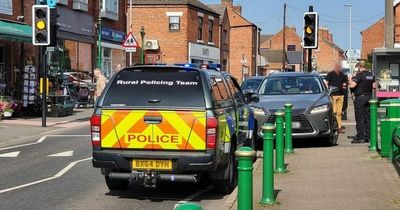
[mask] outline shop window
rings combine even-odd
[[[180,29],[180,17],[178,16],[170,16],[169,19],[169,30],[172,31],[179,31]]]
[[[198,17],[198,40],[203,40],[203,17]]]
[[[0,85],[3,84],[5,84],[6,79],[5,76],[6,76],[5,73],[5,48],[0,46]],[[0,88],[1,90],[1,86]]]
[[[208,31],[209,32],[208,37],[208,42],[211,43],[213,42],[213,32],[214,22],[213,20],[209,20]]]
[[[103,75],[108,78],[112,76],[113,73],[112,68],[112,49],[110,48],[103,48],[103,63],[102,67]]]

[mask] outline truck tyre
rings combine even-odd
[[[128,188],[129,182],[128,180],[119,180],[111,179],[109,176],[105,175],[105,181],[107,186],[109,190],[124,190]]]
[[[237,184],[237,164],[234,155],[234,149],[231,149],[229,162],[225,170],[223,171],[227,171],[228,175],[226,179],[220,180],[213,180],[213,188],[215,192],[223,194],[230,194],[235,188]]]

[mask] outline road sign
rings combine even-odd
[[[54,52],[55,51],[55,47],[46,47],[46,51],[49,52]]]
[[[47,5],[51,8],[55,8],[57,3],[57,1],[55,0],[47,0]]]
[[[136,49],[138,48],[125,48],[125,51],[128,52],[136,52]]]
[[[139,47],[139,45],[132,33],[130,32],[127,36],[125,40],[122,45],[123,47],[128,48],[135,48]]]
[[[346,50],[344,55],[346,55],[344,56],[348,59],[359,59],[361,58],[361,54],[360,50],[356,49],[351,49],[353,50]]]

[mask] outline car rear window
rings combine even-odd
[[[198,71],[186,71],[178,69],[146,69],[142,70],[123,70],[114,79],[103,101],[103,106],[134,107],[170,107],[205,108],[205,100],[200,75]]]

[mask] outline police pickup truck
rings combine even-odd
[[[255,147],[253,131],[255,122],[253,113],[248,103],[258,101],[258,95],[250,94],[245,97],[236,81],[231,75],[215,70],[178,66],[150,66],[145,65],[126,68],[117,73],[110,81],[99,99],[91,120],[91,138],[93,149],[93,166],[100,169],[110,190],[126,189],[130,181],[136,181],[150,187],[156,187],[156,183],[161,181],[197,183],[204,175],[212,179],[216,191],[224,193],[230,193],[236,185],[236,162],[234,156],[234,151],[243,145]]]

